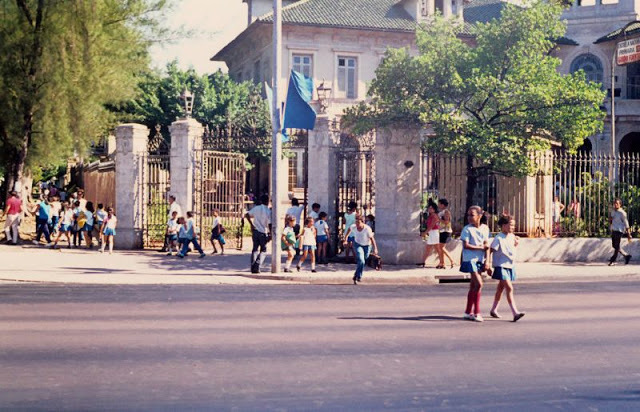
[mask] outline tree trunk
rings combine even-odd
[[[475,156],[468,154],[466,160],[466,209],[468,210],[473,204],[473,198],[474,192],[477,182],[477,178],[476,171],[473,165]]]

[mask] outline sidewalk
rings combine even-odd
[[[99,253],[95,250],[77,249],[65,249],[53,250],[32,245],[14,246],[0,245],[0,281],[9,282],[17,281],[32,282],[88,284],[229,284],[242,285],[265,284],[350,284],[355,265],[334,263],[327,265],[318,265],[318,273],[311,273],[309,261],[305,262],[301,272],[283,273],[276,275],[270,273],[270,255],[261,274],[251,274],[249,270],[249,251],[230,250],[224,255],[208,255],[201,260],[197,254],[191,254],[183,260],[154,251],[115,251],[113,255]],[[632,278],[640,278],[640,266],[636,263],[608,267],[604,262],[591,263],[518,263],[517,268],[518,281],[583,281],[598,278],[602,280]],[[442,270],[412,266],[387,266],[378,272],[366,267],[362,284],[438,284],[436,277],[447,276],[459,277],[458,268]]]

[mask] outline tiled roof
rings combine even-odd
[[[337,27],[392,31],[414,31],[416,27],[416,22],[401,5],[399,0],[302,0],[283,8],[283,24]],[[501,0],[473,0],[468,4],[464,6],[464,14],[465,26],[463,33],[469,34],[473,24],[477,22],[487,22],[494,18],[499,18],[505,3]],[[260,17],[258,21],[271,23],[273,19],[272,12]]]
[[[640,21],[634,21],[621,28],[616,30],[601,37],[594,42],[594,44],[615,40],[622,36],[626,36],[640,34]]]
[[[555,40],[556,45],[557,44],[562,45],[567,45],[576,46],[580,44],[575,41],[575,40],[565,37],[560,37]]]

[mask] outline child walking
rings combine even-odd
[[[480,322],[484,320],[480,312],[480,303],[481,291],[483,284],[482,278],[480,273],[485,270],[489,255],[489,233],[481,228],[480,221],[482,214],[482,209],[478,206],[472,206],[468,209],[467,216],[469,224],[463,228],[460,239],[463,243],[462,261],[460,271],[471,275],[470,284],[465,312],[463,319]]]
[[[316,264],[315,251],[317,247],[316,244],[316,240],[317,232],[314,226],[314,221],[312,217],[307,217],[305,220],[305,225],[302,230],[299,236],[302,240],[302,255],[296,267],[297,271],[300,271],[301,267],[305,260],[309,252],[311,256],[311,272],[316,273],[315,264]]]
[[[355,223],[357,212],[356,214],[357,204],[353,201],[348,204],[348,211],[344,215],[343,220],[344,222],[345,240],[346,249],[345,254],[345,260],[348,264],[350,260],[350,255],[353,250],[355,256],[354,244],[353,243],[354,239],[353,234],[347,235],[348,233],[352,233],[351,228]]]
[[[502,231],[496,235],[491,245],[491,251],[493,255],[492,261],[494,269],[492,278],[499,281],[490,315],[492,318],[501,318],[497,311],[503,290],[507,292],[507,300],[511,308],[513,316],[513,322],[516,322],[526,314],[518,311],[514,298],[514,290],[512,282],[516,279],[514,264],[516,253],[516,249],[519,239],[514,235],[515,225],[515,220],[509,216],[501,216],[498,221],[498,225]]]
[[[96,221],[95,227],[97,234],[98,242],[98,246],[101,247],[103,240],[102,225],[104,220],[107,216],[107,212],[104,210],[104,206],[102,203],[98,203],[98,208],[95,214],[95,223]]]
[[[183,245],[181,251],[176,255],[180,258],[184,258],[189,248],[189,245],[192,243],[194,247],[200,254],[200,258],[206,257],[197,239],[197,231],[193,217],[193,212],[189,211],[187,214],[187,219],[184,224],[186,231],[186,239]]]
[[[281,239],[281,249],[287,252],[287,259],[285,265],[284,272],[291,272],[290,268],[295,255],[295,251],[296,237],[295,233],[294,228],[296,221],[295,217],[291,216],[287,216],[285,219],[285,227],[282,234]]]
[[[167,256],[171,256],[174,249],[176,252],[176,254],[179,253],[179,249],[177,245],[178,240],[178,236],[179,226],[177,215],[178,215],[178,211],[173,211],[170,218],[167,223],[166,238],[167,236],[167,247],[168,251]]]
[[[109,254],[112,254],[114,245],[114,238],[116,234],[117,220],[112,207],[107,208],[107,216],[104,220],[102,229],[103,237],[103,242],[101,247],[100,252],[103,253],[107,242],[109,245]]]
[[[220,253],[221,255],[224,254],[224,245],[226,244],[225,240],[223,236],[224,231],[225,231],[220,221],[219,214],[219,210],[214,208],[213,213],[214,219],[212,225],[210,241],[212,245],[213,249],[212,255],[218,253],[216,248],[215,241],[217,240],[219,244],[221,252]]]
[[[71,248],[71,238],[70,233],[73,222],[73,211],[70,206],[68,202],[63,202],[61,206],[60,217],[57,237],[52,247],[56,248],[61,236],[64,235],[66,236],[68,244],[68,248]]]
[[[317,245],[317,255],[318,263],[328,263],[327,258],[328,240],[330,235],[330,231],[327,222],[327,212],[321,212],[318,216],[318,220],[314,224],[316,231],[317,235],[316,239]]]

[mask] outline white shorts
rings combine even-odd
[[[436,229],[435,230],[431,230],[428,232],[427,241],[427,245],[436,245],[440,243],[439,240],[439,231],[440,230]]]

